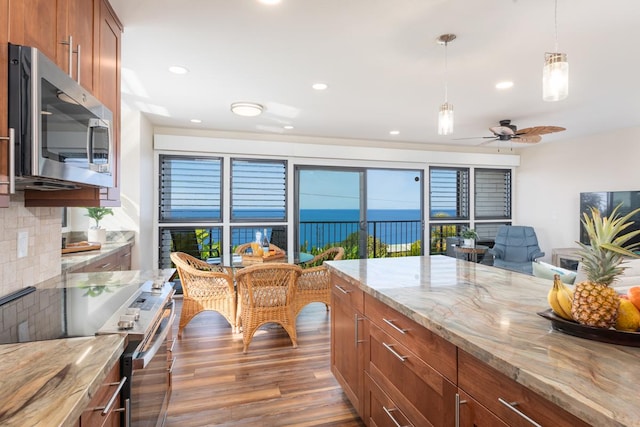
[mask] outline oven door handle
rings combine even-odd
[[[139,353],[136,356],[132,361],[132,365],[134,369],[144,369],[153,358],[163,344],[172,328],[175,318],[175,303],[172,299],[168,305],[170,305],[170,312],[168,318],[169,319],[154,336],[154,341],[147,351]]]

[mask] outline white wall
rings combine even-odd
[[[545,259],[551,260],[552,248],[569,247],[577,247],[576,242],[579,238],[579,192],[640,190],[640,128],[631,128],[610,133],[572,140],[541,144],[521,150],[521,162],[517,172],[514,187],[517,191],[514,198],[514,225],[530,225],[534,227],[542,250],[546,252]]]

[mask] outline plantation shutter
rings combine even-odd
[[[444,168],[432,167],[430,170],[430,219],[469,219],[469,169],[459,168]]]
[[[286,176],[287,162],[282,160],[231,159],[231,221],[286,221]]]
[[[159,216],[160,222],[221,222],[222,164],[222,160],[219,158],[160,155],[160,184],[159,188],[160,196]]]
[[[475,219],[498,219],[511,218],[511,170],[489,169],[475,169]]]

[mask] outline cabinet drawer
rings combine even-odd
[[[470,396],[461,390],[458,391],[460,401],[459,412],[459,427],[508,427],[508,425]]]
[[[369,351],[366,361],[366,370],[369,375],[392,400],[397,404],[399,408],[414,424],[419,426],[430,425],[438,426],[453,425],[454,419],[456,386],[406,347],[377,327],[372,323],[368,322]]]
[[[529,426],[533,425],[523,417],[502,403],[499,399],[511,404],[515,403],[514,408],[541,425],[559,427],[585,427],[589,425],[548,400],[540,396],[474,357],[459,349],[459,369],[458,373],[459,387],[511,426]]]
[[[375,324],[400,343],[408,348],[426,362],[452,382],[457,383],[457,350],[455,345],[438,336],[409,318],[371,296],[367,294],[365,298],[365,317]]]
[[[374,381],[367,375],[365,375],[365,412],[364,421],[366,425],[380,427],[398,427],[396,426],[411,427],[420,425],[411,423],[405,414],[398,408],[390,397],[386,395]]]
[[[119,396],[116,400],[109,413],[102,416],[102,409],[106,406],[110,399],[116,391],[119,383],[121,379],[120,374],[120,364],[116,363],[107,376],[99,388],[82,414],[80,420],[80,425],[83,427],[88,426],[92,427],[103,426],[115,426],[120,425],[120,413],[113,410],[122,407]]]
[[[332,294],[333,292],[333,296],[361,313],[364,313],[364,292],[354,285],[348,282],[335,274],[331,274]]]

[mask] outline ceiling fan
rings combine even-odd
[[[491,140],[484,143],[488,143],[497,140],[502,141],[510,141],[522,143],[535,143],[540,142],[542,138],[541,135],[558,132],[566,130],[565,128],[556,126],[538,126],[526,128],[518,130],[516,126],[511,124],[511,120],[500,120],[500,126],[490,127],[489,129],[494,135],[480,138],[488,138]]]

